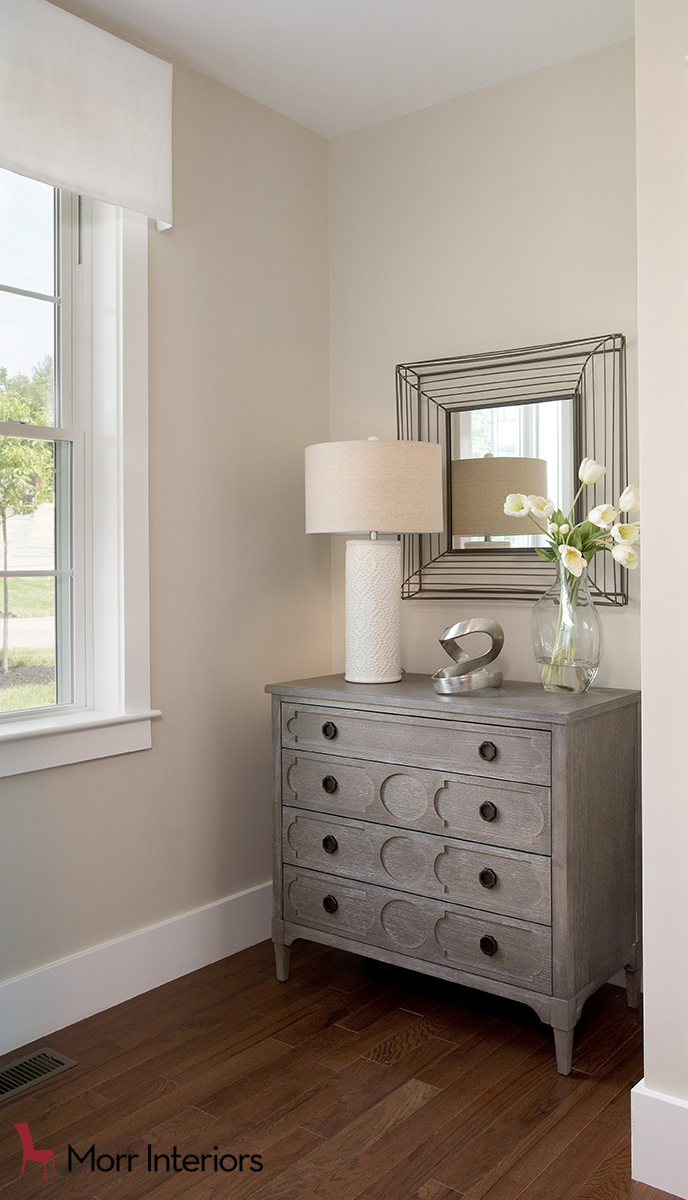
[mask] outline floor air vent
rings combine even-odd
[[[52,1049],[45,1047],[0,1068],[0,1102],[64,1070],[76,1065],[75,1061]]]

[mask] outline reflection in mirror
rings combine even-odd
[[[620,333],[597,337],[404,364],[396,367],[397,403],[397,432],[399,439],[435,442],[442,447],[445,467],[445,531],[441,534],[403,535],[403,597],[410,599],[536,599],[551,585],[552,567],[535,553],[542,538],[528,517],[507,517],[503,511],[505,496],[511,493],[538,494],[550,499],[568,515],[577,486],[577,467],[583,457],[593,458],[607,469],[603,479],[585,489],[576,506],[575,521],[582,521],[589,508],[615,500],[628,482],[625,339]],[[628,602],[627,573],[608,555],[598,555],[588,571],[596,602],[621,606]]]
[[[504,498],[511,493],[535,494],[552,500],[567,514],[573,501],[573,400],[566,398],[537,403],[452,411],[449,425],[452,497],[451,544],[453,550],[527,548],[545,544],[544,534],[539,536],[528,517],[518,519],[504,513]]]

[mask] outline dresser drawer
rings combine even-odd
[[[456,841],[414,831],[394,832],[387,827],[285,808],[283,815],[283,856],[286,863],[447,900],[464,906],[547,924],[551,918],[551,900],[550,859],[543,857]]]
[[[297,926],[328,931],[341,937],[403,954],[422,961],[439,963],[482,977],[527,987],[544,994],[551,994],[551,935],[548,927],[481,913],[433,899],[428,899],[370,884],[345,882],[333,875],[284,866],[284,920]]]
[[[548,731],[454,721],[446,721],[288,704],[282,704],[282,741],[285,748],[327,752],[343,757],[371,758],[379,762],[404,764],[508,780],[519,780],[548,785],[550,781],[550,735]]]
[[[538,785],[484,779],[411,767],[390,769],[389,764],[285,750],[282,755],[282,801],[287,805],[425,831],[547,855],[551,848],[550,790]]]

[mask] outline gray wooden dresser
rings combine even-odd
[[[353,685],[339,675],[272,685],[276,787],[274,919],[273,929],[278,979],[288,978],[290,943],[307,938],[524,1002],[554,1029],[558,1070],[570,1072],[574,1029],[586,997],[622,968],[626,971],[628,1004],[639,1004],[638,861],[638,692],[597,688],[581,696],[546,693],[539,684],[505,682],[501,689],[452,697],[436,696],[428,676],[406,675],[400,684]]]

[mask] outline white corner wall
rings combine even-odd
[[[330,144],[332,438],[395,437],[395,364],[620,331],[629,338],[631,459],[633,479],[637,479],[635,137],[633,40],[613,45],[333,140]],[[407,601],[402,605],[404,668],[429,673],[449,662],[437,642],[446,625],[476,613],[495,617],[505,628],[506,644],[500,663],[511,678],[538,679],[530,640],[530,602],[466,603]],[[622,611],[602,610],[607,648],[598,680],[601,685],[635,687],[639,684],[637,574],[630,606]],[[333,539],[335,670],[343,663],[342,539]]]
[[[644,820],[645,1078],[633,1093],[633,1175],[637,1179],[681,1197],[688,1197],[688,1051],[686,923],[688,916],[688,807],[682,754],[688,721],[688,643],[684,631],[688,576],[688,560],[682,551],[679,532],[684,514],[688,448],[688,64],[688,8],[683,0],[636,0],[639,317],[639,391],[643,509],[643,578],[642,589]]]

